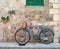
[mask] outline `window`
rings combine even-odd
[[[26,0],[26,6],[44,6],[44,0]]]

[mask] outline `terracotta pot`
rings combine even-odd
[[[8,21],[9,20],[3,20],[3,22],[5,25]]]

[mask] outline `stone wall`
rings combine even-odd
[[[14,37],[15,32],[19,27],[20,29],[20,24],[23,19],[31,20],[34,21],[38,21],[39,23],[43,23],[45,25],[46,24],[50,25],[51,24],[58,24],[56,25],[58,26],[54,27],[54,31],[55,35],[54,42],[58,42],[59,41],[58,38],[59,36],[57,35],[59,35],[59,23],[60,25],[59,21],[60,23],[59,16],[60,16],[59,12],[60,12],[59,10],[60,6],[59,8],[60,4],[58,0],[57,1],[55,0],[54,1],[50,0],[44,0],[44,4],[46,5],[42,6],[37,6],[39,7],[33,6],[35,7],[29,6],[25,6],[25,0],[24,1],[22,0],[11,0],[7,1],[9,0],[3,0],[5,1],[1,0],[0,6],[0,19],[1,17],[2,16],[8,15],[7,14],[7,12],[11,9],[15,9],[16,10],[16,14],[14,15],[12,15],[8,18],[10,19],[8,23],[6,24],[4,24],[1,20],[1,18],[0,21],[0,42],[15,42]],[[56,36],[57,36],[58,36],[57,38]],[[55,4],[55,2],[56,2],[56,3]],[[58,6],[57,7],[57,5],[58,5]],[[52,27],[52,26],[51,25],[51,27]]]
[[[60,28],[60,19],[59,21],[60,17],[60,0],[49,0],[50,5],[51,3],[52,8],[49,9],[49,13],[53,15],[53,21],[58,23],[59,25],[56,27],[54,27],[54,31],[55,35],[54,38],[54,42],[59,42],[60,34],[60,30],[59,32]]]

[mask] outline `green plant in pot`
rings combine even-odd
[[[11,14],[16,14],[15,10],[11,10],[7,12],[9,13],[7,14],[13,15]]]
[[[1,18],[4,24],[6,24],[9,20],[9,16],[2,16]]]

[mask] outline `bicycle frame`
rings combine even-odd
[[[45,29],[44,27],[39,25],[40,26],[28,26],[24,29],[29,32],[31,38],[33,35],[34,32],[32,32],[30,27],[35,28],[37,28],[38,31],[37,34],[34,34],[35,35],[34,38],[35,40],[40,40],[40,35],[39,35],[42,30]],[[35,37],[36,37],[37,38],[35,38]]]

